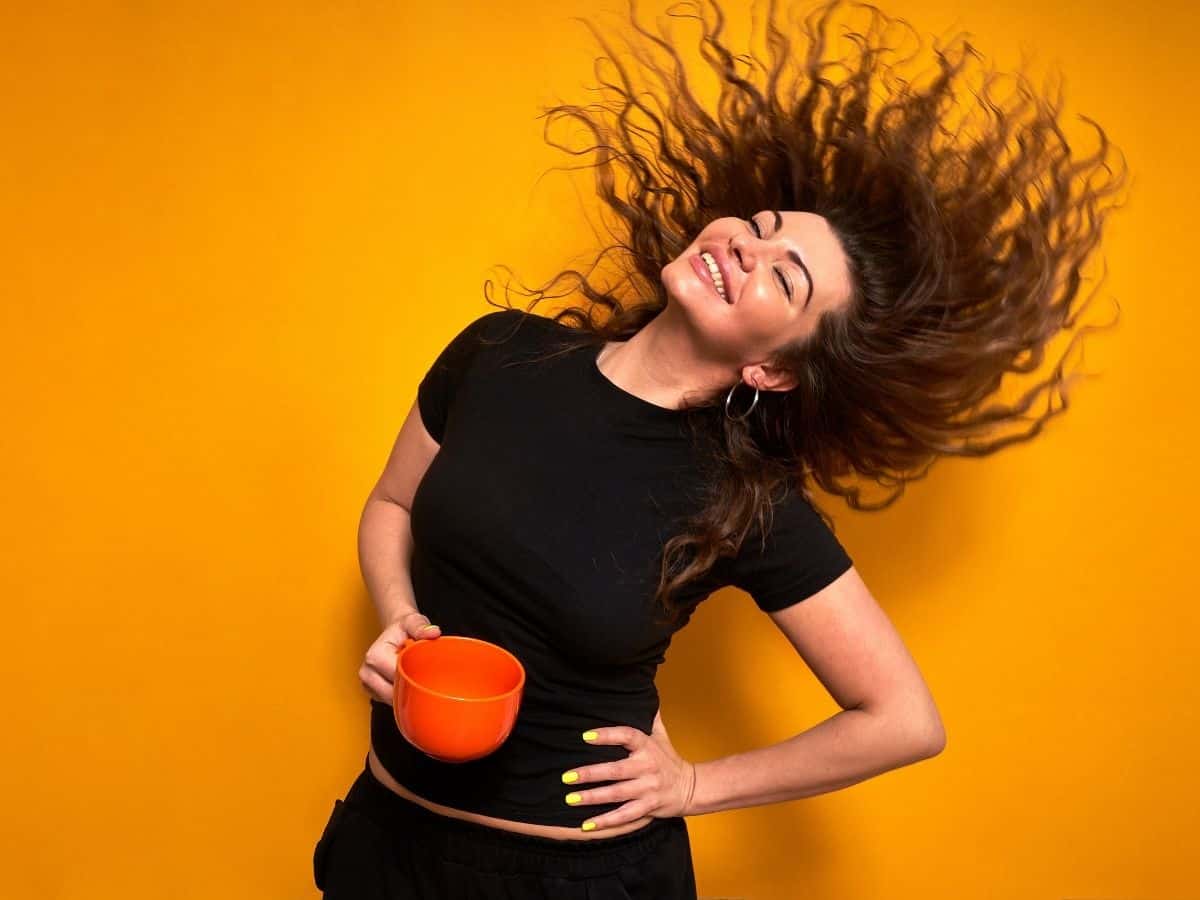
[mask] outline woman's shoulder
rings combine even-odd
[[[516,308],[506,308],[485,314],[478,319],[479,332],[488,344],[509,344],[513,349],[548,350],[560,346],[573,346],[580,341],[584,333],[561,323],[549,316]]]
[[[573,345],[575,331],[547,316],[511,307],[507,307],[480,314],[465,326],[451,344],[451,349],[445,355],[464,370],[468,367],[491,370],[516,361],[538,359],[548,354],[553,355],[559,347]]]
[[[551,317],[513,307],[499,308],[478,316],[470,325],[476,332],[491,338],[525,329],[536,330],[542,333],[564,333],[572,331]]]

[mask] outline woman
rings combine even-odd
[[[940,717],[918,670],[808,492],[814,483],[858,509],[883,508],[945,455],[982,455],[1035,434],[1066,405],[1062,365],[1011,404],[990,402],[1005,372],[1032,372],[1051,338],[1075,325],[1080,266],[1099,242],[1106,198],[1119,188],[1102,153],[1074,161],[1051,106],[1019,80],[1017,105],[998,105],[989,76],[974,111],[986,118],[972,139],[969,116],[948,128],[954,82],[974,50],[964,41],[956,59],[937,48],[938,74],[925,89],[899,79],[873,119],[868,114],[873,79],[894,74],[881,63],[889,19],[874,8],[848,79],[832,83],[821,60],[834,1],[806,20],[807,51],[797,54],[768,14],[772,64],[762,93],[719,40],[722,18],[705,27],[704,57],[722,79],[719,122],[692,97],[671,44],[633,25],[676,62],[670,73],[639,52],[670,98],[665,116],[655,113],[622,66],[611,128],[575,105],[551,108],[594,131],[598,192],[621,219],[623,262],[625,296],[572,271],[589,303],[548,317],[505,307],[469,322],[431,365],[363,515],[359,547],[365,579],[384,626],[358,674],[371,699],[371,746],[363,771],[335,808],[313,853],[316,881],[329,897],[696,897],[686,816],[811,796],[935,755],[946,743]],[[662,721],[653,677],[672,638],[703,599],[726,584],[740,587],[781,628],[844,709],[788,742],[695,764],[675,752]],[[435,640],[443,633],[482,637],[512,650],[524,664],[528,680],[516,726],[500,750],[470,764],[444,764],[424,755],[399,736],[391,711],[397,646],[408,637]],[[896,488],[879,504],[864,503],[852,477]],[[1031,419],[1025,416],[1039,394],[1057,390],[1064,402]],[[807,60],[790,91],[781,89],[788,63]],[[993,435],[1018,421],[1031,422],[1022,434]]]

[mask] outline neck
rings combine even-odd
[[[677,323],[669,306],[627,341],[606,343],[597,357],[597,364],[606,377],[627,392],[656,405],[672,409],[680,409],[689,395],[705,390],[715,390],[730,382],[732,376],[697,356],[696,347],[682,323]]]

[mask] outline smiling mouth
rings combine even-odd
[[[733,305],[727,294],[723,297],[721,292],[717,287],[710,270],[699,252],[693,256],[691,260],[693,268],[697,273],[700,278],[708,284],[715,295],[725,303]],[[723,284],[723,288],[728,292],[728,286]]]

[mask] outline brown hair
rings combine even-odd
[[[592,265],[617,250],[623,277],[613,289],[599,289],[584,273],[568,268],[532,294],[539,303],[561,279],[573,279],[588,304],[564,308],[552,317],[572,329],[572,346],[626,339],[647,325],[667,304],[659,272],[715,216],[746,217],[762,209],[808,210],[826,218],[849,261],[853,291],[848,305],[825,312],[809,339],[780,349],[774,361],[800,379],[791,391],[765,391],[744,422],[725,417],[725,391],[687,399],[684,417],[712,451],[704,506],[664,545],[656,599],[676,622],[680,611],[671,599],[682,585],[707,573],[720,557],[735,555],[756,526],[760,541],[768,533],[773,498],[792,488],[810,501],[810,481],[862,511],[886,508],[943,456],[982,456],[1033,436],[1068,404],[1064,360],[1086,332],[1110,325],[1079,327],[1050,374],[1008,403],[990,402],[1005,373],[1032,373],[1041,363],[1050,339],[1073,328],[1092,297],[1076,308],[1081,266],[1098,244],[1108,209],[1101,204],[1123,185],[1127,171],[1109,168],[1107,135],[1091,118],[1100,149],[1077,159],[1058,122],[1062,98],[1042,98],[1018,71],[1011,102],[1002,106],[995,89],[1002,76],[988,67],[974,102],[953,125],[954,85],[970,58],[983,59],[965,36],[933,49],[938,65],[926,86],[899,75],[882,40],[892,25],[911,26],[867,3],[832,1],[815,8],[803,23],[807,46],[793,51],[769,1],[766,29],[771,64],[731,52],[720,39],[724,16],[714,1],[715,23],[702,16],[701,55],[721,80],[715,119],[692,94],[680,57],[669,41],[642,28],[630,3],[633,27],[674,62],[668,71],[644,47],[630,43],[637,59],[659,80],[666,105],[635,89],[628,70],[589,23],[619,77],[601,81],[615,101],[587,107],[563,103],[544,110],[548,125],[561,116],[580,123],[594,136],[594,145],[578,151],[546,139],[574,156],[593,152],[596,190],[617,217],[616,242],[601,250]],[[858,52],[837,62],[823,61],[827,24],[840,5],[866,10],[868,27],[844,32]],[[893,489],[880,503],[864,502],[856,477]],[[1026,415],[1043,392],[1048,406],[1039,415]],[[747,408],[749,393],[736,392],[735,413]],[[836,83],[827,73],[840,65],[848,74]],[[791,62],[803,64],[790,81],[784,81]],[[875,77],[887,88],[882,97],[872,90]]]

